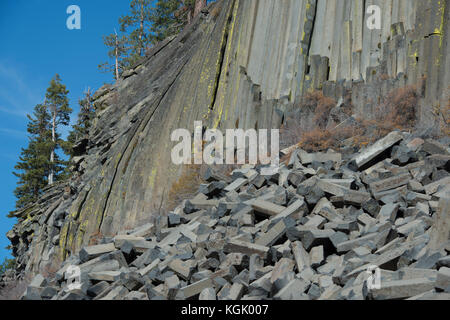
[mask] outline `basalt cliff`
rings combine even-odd
[[[13,214],[19,221],[8,234],[17,262],[17,272],[37,273],[78,253],[97,237],[111,238],[124,231],[151,223],[156,231],[167,226],[167,216],[170,212],[167,203],[172,186],[181,174],[182,168],[171,163],[171,150],[174,144],[170,138],[172,131],[179,128],[193,129],[194,121],[202,121],[204,128],[235,129],[265,129],[280,128],[291,115],[308,119],[309,115],[298,108],[303,96],[316,89],[340,104],[351,99],[351,115],[369,120],[375,116],[377,107],[392,90],[410,85],[418,85],[417,130],[446,126],[445,109],[448,105],[450,78],[450,0],[434,0],[223,0],[209,4],[180,35],[165,40],[149,50],[139,64],[124,73],[115,84],[102,86],[94,96],[97,114],[89,134],[75,146],[76,156],[73,163],[73,177],[70,182],[48,187],[39,201]],[[381,29],[368,29],[367,20],[374,14],[366,9],[373,4],[381,8]],[[449,167],[440,163],[437,169],[446,171]],[[430,149],[426,156],[437,153]]]

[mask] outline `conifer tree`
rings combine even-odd
[[[113,64],[106,62],[98,66],[101,72],[113,72],[115,79],[118,80],[119,76],[127,66],[127,62],[124,58],[126,57],[128,48],[127,46],[128,40],[126,36],[117,34],[116,30],[114,30],[114,34],[111,34],[103,37],[104,44],[110,49],[108,52],[108,57],[114,60]]]
[[[57,179],[58,174],[64,170],[65,162],[58,158],[56,151],[64,145],[64,142],[61,138],[58,129],[61,126],[68,126],[70,121],[70,114],[72,110],[69,106],[69,101],[67,96],[69,92],[64,84],[61,83],[61,79],[57,73],[51,81],[46,93],[46,105],[49,109],[51,117],[51,131],[52,133],[51,142],[50,167],[48,181],[49,185],[52,185]]]
[[[68,99],[68,91],[57,74],[51,81],[46,93],[45,103],[36,105],[32,116],[27,115],[29,122],[27,126],[27,131],[29,135],[29,142],[27,148],[22,148],[21,155],[13,173],[18,179],[17,186],[14,192],[17,199],[16,204],[16,209],[20,209],[39,198],[43,189],[54,182],[64,179],[64,169],[67,164],[58,154],[56,150],[67,147],[67,143],[61,137],[59,132],[60,126],[69,124],[71,110]]]
[[[152,6],[152,0],[132,0],[130,4],[130,14],[120,17],[119,21],[120,27],[122,32],[128,32],[129,55],[126,59],[128,60],[127,64],[132,65],[140,56],[144,56],[146,48],[147,48],[151,41],[148,31],[152,22],[151,18]],[[165,2],[170,2],[170,0]]]
[[[18,185],[14,192],[17,199],[16,206],[17,209],[22,208],[32,201],[36,201],[42,190],[48,183],[48,177],[50,165],[50,156],[52,147],[51,136],[51,130],[50,126],[51,118],[46,106],[42,104],[38,104],[34,109],[33,116],[28,115],[29,122],[27,128],[29,135],[29,143],[27,147],[23,148],[18,162],[15,167],[16,172],[12,172],[18,179]]]
[[[72,126],[72,130],[68,137],[68,143],[69,145],[65,147],[66,153],[73,156],[71,148],[77,141],[87,136],[88,135],[92,120],[95,115],[95,110],[92,101],[92,95],[91,90],[89,87],[85,92],[84,98],[79,100],[80,112],[79,110],[77,122]]]
[[[171,36],[178,34],[207,4],[207,0],[157,0],[156,2],[151,0],[131,0],[130,7],[130,14],[120,17],[119,21],[120,29],[125,35],[120,36],[116,33],[104,37],[104,43],[110,49],[108,53],[109,58],[114,60],[115,63],[106,63],[99,65],[99,70],[107,72],[114,71],[116,81],[123,71],[135,65],[139,58],[145,55],[145,51],[151,46]]]
[[[193,0],[158,0],[156,3],[154,8],[151,13],[151,18],[152,24],[150,30],[151,33],[150,38],[150,43],[154,44],[180,32],[184,25],[189,22],[191,14],[190,12],[193,10]]]
[[[16,263],[15,259],[11,259],[5,258],[3,262],[3,263],[0,264],[0,276],[2,276],[5,272],[9,270],[14,269],[15,263]]]

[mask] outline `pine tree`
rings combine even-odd
[[[9,270],[14,269],[15,263],[16,263],[15,259],[11,259],[5,258],[3,262],[3,263],[0,264],[0,276],[4,274],[5,272]]]
[[[151,42],[148,31],[152,22],[151,18],[152,6],[152,0],[132,0],[130,4],[130,14],[123,16],[119,19],[120,31],[129,33],[127,37],[130,51],[128,56],[126,59],[128,60],[127,64],[130,65],[141,56],[144,56],[146,49]],[[165,2],[170,2],[170,0]]]
[[[111,34],[103,37],[104,44],[110,49],[108,52],[108,57],[114,60],[113,64],[106,62],[98,66],[100,71],[110,73],[108,72],[113,72],[116,80],[118,80],[119,76],[127,66],[127,62],[124,58],[126,57],[128,48],[127,46],[128,40],[126,36],[117,34],[116,30],[114,30],[114,34]]]
[[[28,115],[29,122],[27,128],[29,135],[29,144],[26,148],[22,148],[21,156],[19,157],[19,161],[15,167],[16,172],[12,173],[19,178],[17,187],[14,192],[17,199],[16,206],[17,209],[23,208],[29,203],[37,200],[42,190],[48,183],[48,179],[50,164],[50,157],[52,148],[50,122],[51,118],[46,106],[42,104],[38,104],[34,109],[33,117]]]
[[[100,70],[106,72],[114,71],[116,81],[123,71],[135,65],[140,58],[145,55],[145,50],[170,36],[178,34],[207,4],[207,0],[157,0],[156,3],[152,0],[132,0],[130,4],[130,14],[123,16],[119,19],[120,31],[126,34],[121,36],[116,33],[104,37],[104,43],[110,49],[108,53],[109,58],[114,60],[114,63],[104,63],[98,66]]]
[[[191,23],[192,19],[201,12],[201,11],[207,4],[207,0],[158,0],[155,5],[155,7],[151,12],[150,43],[153,44],[163,40],[168,37],[178,34],[186,25]]]
[[[154,8],[151,13],[151,18],[152,24],[150,30],[151,33],[150,38],[150,43],[154,44],[180,32],[184,25],[189,22],[190,13],[194,9],[192,4],[194,0],[158,0]]]
[[[51,116],[51,129],[52,135],[51,142],[50,167],[48,179],[49,185],[52,185],[58,178],[58,174],[63,171],[66,164],[67,163],[59,158],[56,152],[59,149],[65,144],[58,132],[58,128],[61,126],[68,126],[70,121],[70,114],[72,110],[69,106],[69,101],[67,96],[69,92],[66,88],[66,86],[61,83],[61,79],[57,73],[51,81],[46,93],[46,105],[49,109]]]
[[[72,130],[68,137],[68,146],[65,147],[66,153],[73,156],[71,148],[77,141],[87,136],[88,135],[92,120],[95,115],[95,110],[92,101],[92,95],[91,90],[89,87],[85,92],[84,98],[79,100],[80,111],[79,112],[77,122],[72,126]]]
[[[57,74],[51,81],[46,93],[45,103],[36,105],[32,116],[27,115],[29,122],[27,126],[27,131],[29,135],[29,143],[27,147],[22,149],[18,162],[13,173],[18,179],[17,186],[14,192],[17,199],[16,204],[16,209],[21,209],[30,203],[37,200],[45,187],[65,178],[64,172],[67,162],[60,158],[57,152],[58,149],[67,147],[67,143],[61,137],[58,131],[61,125],[68,125],[70,120],[70,114],[72,110],[69,106],[67,87],[61,83],[60,77]]]

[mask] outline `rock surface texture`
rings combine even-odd
[[[180,208],[174,213],[181,216],[179,226],[165,229],[167,195],[182,169],[172,164],[170,135],[174,129],[183,128],[193,131],[194,121],[202,121],[204,127],[225,129],[244,128],[268,129],[280,127],[307,91],[317,89],[338,102],[351,94],[355,114],[370,119],[380,99],[394,88],[422,81],[418,123],[425,127],[436,125],[433,110],[448,103],[448,86],[450,82],[449,33],[450,1],[388,0],[285,0],[222,0],[202,11],[188,28],[176,37],[167,39],[149,50],[145,59],[113,85],[105,85],[95,93],[94,102],[98,112],[89,135],[77,144],[73,181],[47,189],[37,203],[15,213],[19,223],[7,234],[18,262],[18,271],[37,273],[71,257],[76,265],[79,251],[97,239],[114,244],[117,251],[103,253],[112,246],[82,250],[84,288],[81,292],[69,293],[69,297],[124,298],[186,298],[194,296],[237,299],[245,297],[346,298],[365,296],[362,278],[356,270],[370,263],[386,268],[382,278],[393,283],[390,290],[377,292],[374,297],[402,295],[412,286],[412,292],[433,291],[435,279],[427,272],[404,282],[401,269],[418,263],[421,269],[435,270],[448,251],[438,248],[439,241],[433,239],[435,254],[420,247],[427,243],[433,215],[438,212],[440,198],[448,192],[448,146],[430,140],[412,150],[417,156],[401,167],[395,159],[370,167],[381,155],[363,154],[354,163],[361,171],[340,170],[343,163],[330,163],[321,169],[318,160],[304,165],[295,156],[283,175],[261,179],[253,187],[247,171],[237,172],[239,190],[222,190],[213,205],[185,216]],[[372,3],[382,8],[382,30],[369,30],[365,24],[369,16],[366,9]],[[120,238],[119,232],[141,226],[134,234]],[[200,193],[194,204],[208,199]],[[59,290],[58,297],[68,297]],[[300,296],[297,287],[305,288]],[[239,191],[248,194],[241,199]],[[445,271],[439,279],[447,279]],[[292,173],[297,177],[285,180]],[[448,210],[448,201],[441,204]]]
[[[305,158],[305,150],[295,149],[278,173],[260,179],[262,166],[245,165],[233,171],[228,182],[223,181],[212,195],[203,184],[195,197],[184,201],[158,226],[149,223],[111,237],[100,238],[99,244],[83,247],[79,254],[71,255],[52,276],[45,278],[40,274],[34,277],[22,299],[85,300],[171,300],[175,299],[230,300],[300,299],[304,300],[343,299],[347,300],[426,299],[450,299],[450,216],[448,179],[450,166],[449,147],[440,154],[430,154],[420,148],[416,151],[407,151],[416,160],[400,166],[394,156],[414,138],[409,134],[393,133],[398,139],[396,144],[386,143],[390,139],[383,139],[376,143],[376,150],[382,149],[384,156],[376,158],[368,169],[356,171],[350,169],[357,160],[374,152],[372,146],[337,161],[317,160],[312,163],[302,162],[300,154]],[[200,200],[214,200],[216,204],[205,209]],[[422,175],[423,170],[432,170],[432,178]],[[229,188],[239,180],[239,188]]]

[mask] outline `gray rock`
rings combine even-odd
[[[214,301],[217,299],[215,290],[212,288],[205,288],[205,290],[204,288],[200,294],[199,299],[201,301],[211,300]]]

